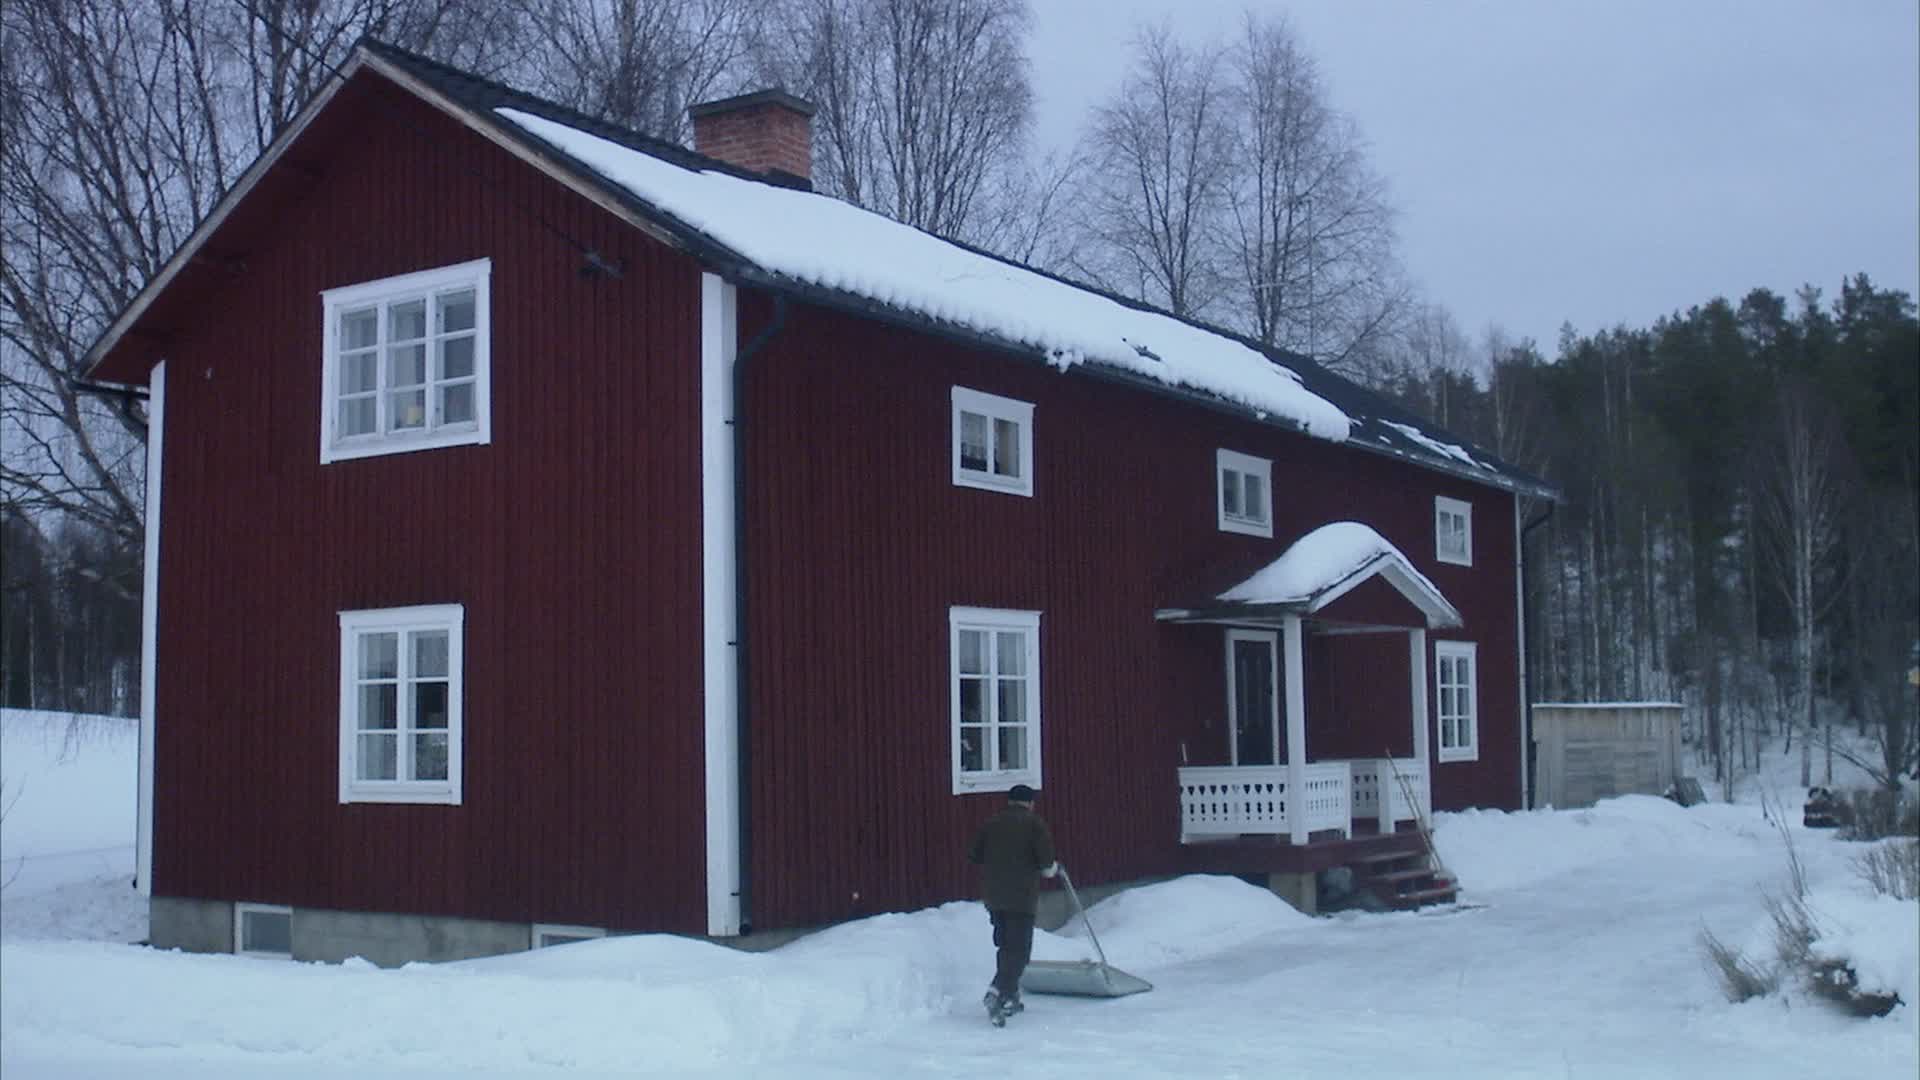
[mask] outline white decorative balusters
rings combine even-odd
[[[1410,759],[1362,759],[1313,762],[1304,767],[1303,789],[1297,798],[1289,798],[1286,766],[1204,766],[1179,768],[1182,838],[1243,835],[1288,835],[1292,830],[1292,812],[1305,814],[1306,832],[1338,831],[1350,838],[1354,819],[1374,819],[1382,832],[1393,832],[1396,822],[1418,820],[1428,810],[1429,788],[1425,763]]]

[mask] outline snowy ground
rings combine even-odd
[[[133,762],[130,722],[86,720],[69,739],[65,718],[0,713],[0,792],[14,801],[0,828],[0,999],[0,1071],[10,1080],[38,1077],[284,1078],[553,1077],[1187,1077],[1383,1075],[1406,1077],[1913,1077],[1920,1074],[1920,1008],[1906,1003],[1881,1020],[1845,1018],[1798,992],[1733,1006],[1723,998],[1696,942],[1702,929],[1762,952],[1766,893],[1786,886],[1785,840],[1759,806],[1762,788],[1790,810],[1787,826],[1829,937],[1850,949],[1867,977],[1920,1001],[1920,904],[1868,900],[1851,864],[1866,847],[1800,828],[1790,762],[1743,792],[1743,802],[1683,809],[1657,798],[1627,797],[1584,811],[1440,815],[1436,840],[1465,887],[1463,906],[1424,913],[1304,918],[1264,891],[1228,878],[1191,877],[1122,894],[1093,908],[1100,939],[1114,964],[1154,982],[1154,992],[1117,1000],[1037,998],[1003,1031],[986,1026],[977,1000],[992,966],[983,911],[967,903],[852,922],[762,955],[666,936],[626,937],[474,962],[387,970],[151,951],[125,944],[144,935],[144,916],[130,889]],[[1043,934],[1038,955],[1066,960],[1086,954],[1083,938]]]

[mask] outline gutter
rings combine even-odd
[[[1528,662],[1528,651],[1525,585],[1527,579],[1526,548],[1527,534],[1551,520],[1557,507],[1557,500],[1547,499],[1544,511],[1534,519],[1519,526],[1516,547],[1516,558],[1519,588],[1517,600],[1520,634],[1518,654],[1520,659],[1521,725],[1522,751],[1521,755],[1522,809],[1532,809],[1534,800],[1534,764],[1532,758],[1531,690],[1533,681],[1533,665]],[[1516,522],[1518,516],[1516,499]]]
[[[745,379],[749,361],[786,327],[789,303],[784,293],[772,292],[774,307],[772,319],[737,353],[731,374],[733,415],[732,420],[734,510],[734,603],[736,668],[735,715],[737,745],[738,869],[739,934],[751,934],[751,783],[749,667],[746,480],[746,426],[743,422]]]

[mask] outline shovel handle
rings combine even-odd
[[[1073,906],[1085,925],[1090,939],[1102,969],[1108,965],[1091,922],[1079,898],[1065,867],[1061,866],[1058,874]]]

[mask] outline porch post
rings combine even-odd
[[[1423,794],[1426,807],[1431,805],[1432,770],[1429,763],[1429,715],[1427,669],[1427,634],[1423,628],[1409,631],[1410,658],[1411,708],[1412,715],[1414,758],[1419,763],[1423,786],[1427,789]]]
[[[1305,846],[1309,837],[1305,790],[1306,745],[1301,618],[1289,613],[1282,618],[1285,680],[1285,700],[1287,751],[1287,810],[1291,843]]]

